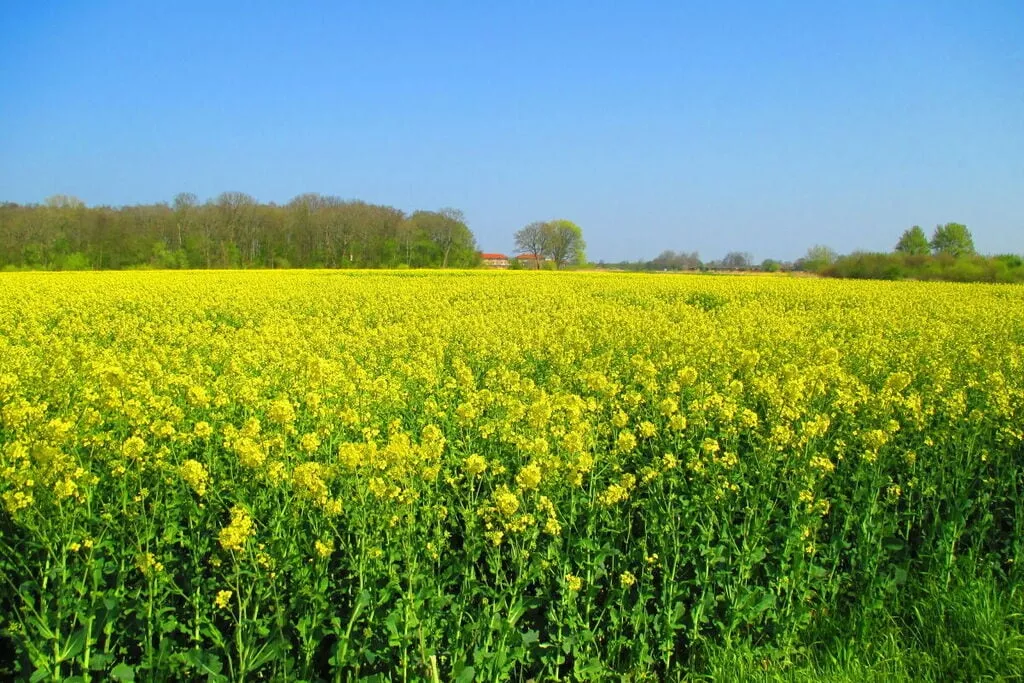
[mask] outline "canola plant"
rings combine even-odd
[[[1024,291],[1014,286],[857,282],[786,278],[560,273],[281,272],[2,273],[0,287],[0,628],[8,672],[40,679],[249,680],[481,680],[665,678],[699,668],[710,648],[741,644],[795,648],[824,623],[887,608],[925,576],[947,581],[958,572],[1015,582],[1024,538]]]

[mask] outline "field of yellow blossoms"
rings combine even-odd
[[[789,278],[547,273],[283,272],[0,273],[0,670],[39,680],[652,680],[700,670],[712,650],[734,644],[798,653],[823,628],[911,603],[923,576],[940,583],[965,574],[1013,584],[1024,547],[1024,289],[1011,286],[859,282]]]

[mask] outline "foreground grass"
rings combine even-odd
[[[787,651],[768,648],[755,649],[742,645],[735,648],[718,648],[710,653],[707,671],[680,673],[680,679],[727,681],[879,681],[999,681],[1024,679],[1024,605],[1019,592],[1001,589],[993,579],[977,579],[947,587],[942,583],[925,584],[930,590],[914,597],[904,595],[902,603],[872,616],[854,614],[807,633],[803,645]]]

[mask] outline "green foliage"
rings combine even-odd
[[[706,291],[698,291],[690,294],[686,299],[686,303],[708,312],[713,311],[724,306],[728,303],[728,298],[718,293]]]
[[[420,211],[413,214],[409,220],[412,227],[413,235],[410,239],[417,243],[420,249],[419,254],[432,252],[436,255],[428,261],[436,264],[439,259],[441,267],[474,267],[480,264],[480,260],[475,239],[468,227],[461,212],[450,207],[436,212]],[[422,265],[413,264],[410,259],[409,265]]]
[[[1024,282],[1024,262],[1018,257],[1011,255],[984,257],[975,255],[956,258],[949,255],[911,255],[903,252],[889,253],[856,252],[839,258],[836,262],[820,271],[826,277],[896,280],[905,279],[966,282]]]
[[[933,252],[938,255],[946,255],[954,257],[969,256],[976,254],[971,233],[965,225],[957,223],[947,223],[936,227],[930,244]]]
[[[814,272],[819,272],[835,263],[838,258],[838,254],[832,249],[823,245],[816,245],[809,248],[802,261],[803,270]]]
[[[859,683],[863,681],[939,682],[949,681],[1016,680],[1024,677],[1024,602],[1020,591],[1006,588],[999,577],[975,573],[961,564],[949,578],[923,575],[899,595],[884,614],[857,613],[832,616],[821,621],[793,651],[745,645],[731,648],[717,647],[709,652],[708,678],[715,680],[738,681],[754,680],[814,682],[823,681]]]
[[[1016,269],[1024,267],[1024,258],[1015,254],[1000,254],[991,258],[998,262],[1004,264],[1007,269]]]
[[[585,262],[585,244],[580,227],[571,221],[564,219],[557,219],[546,223],[542,229],[542,238],[544,245],[544,255],[552,261],[556,269],[566,265],[578,265]]]
[[[411,267],[473,267],[479,263],[475,240],[460,211],[453,209],[415,212],[411,218],[395,208],[316,194],[301,194],[284,206],[258,203],[252,196],[239,192],[226,192],[203,204],[190,192],[177,195],[171,204],[89,208],[73,197],[53,196],[42,205],[0,204],[0,267],[67,270],[148,268],[167,269],[200,268],[278,268],[287,267],[366,268],[406,266]]]
[[[81,252],[73,252],[68,254],[59,261],[58,268],[60,270],[73,271],[86,270],[90,269],[90,263],[87,255]]]
[[[895,251],[910,255],[926,255],[930,253],[931,246],[923,230],[920,226],[915,225],[902,234],[895,248]]]

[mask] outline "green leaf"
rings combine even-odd
[[[119,681],[134,682],[135,678],[135,668],[124,663],[119,663],[111,672],[111,677]]]
[[[752,608],[752,615],[757,615],[774,606],[776,599],[775,594],[769,592],[761,598],[761,600]]]
[[[882,541],[883,546],[890,551],[898,551],[904,548],[904,542],[899,537],[890,535],[884,538]]]
[[[283,653],[287,652],[287,647],[283,647],[280,641],[276,640],[272,642],[264,644],[262,648],[256,654],[253,658],[250,664],[252,669],[257,669],[267,663],[275,659],[281,659]]]
[[[90,670],[95,671],[102,671],[107,668],[113,658],[112,655],[101,653],[91,655],[89,666]]]
[[[66,642],[60,657],[61,661],[69,660],[74,658],[84,650],[86,633],[84,628],[80,628],[71,635]]]
[[[811,577],[816,578],[822,578],[826,576],[828,572],[825,568],[819,565],[815,564],[810,564],[808,570]]]
[[[455,683],[470,683],[474,680],[475,670],[473,666],[462,666],[453,671],[454,679]]]
[[[198,650],[191,650],[180,655],[181,659],[201,672],[206,673],[212,676],[216,676],[222,672],[222,664],[218,656],[209,652]]]

